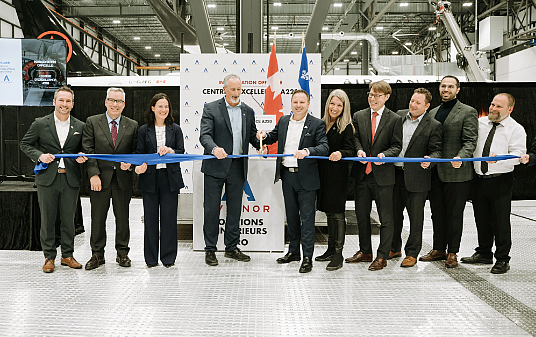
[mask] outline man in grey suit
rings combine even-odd
[[[117,252],[116,262],[123,267],[131,267],[131,261],[128,256],[130,235],[129,224],[129,205],[131,198],[133,186],[133,175],[131,165],[123,162],[119,163],[90,159],[86,165],[91,187],[89,194],[91,205],[91,235],[90,242],[92,250],[92,256],[85,266],[86,270],[94,269],[105,263],[104,254],[106,243],[106,222],[111,197],[116,223],[115,247]],[[82,141],[84,151],[88,154],[130,154],[135,153],[137,145],[138,122],[122,115],[125,104],[125,92],[120,88],[108,88],[107,97],[104,102],[107,109],[106,113],[92,116],[87,119]]]
[[[276,161],[276,171],[274,183],[281,179],[288,227],[289,247],[288,253],[276,261],[281,264],[301,260],[300,253],[300,240],[302,245],[303,261],[299,269],[299,273],[309,273],[312,269],[312,260],[315,238],[315,211],[316,193],[320,186],[320,180],[317,159],[307,159],[307,156],[327,156],[329,152],[329,146],[326,133],[326,126],[324,122],[308,113],[309,103],[309,96],[305,90],[296,90],[291,97],[292,115],[285,115],[280,118],[275,128],[266,135],[263,130],[258,132],[258,139],[265,138],[265,143],[269,145],[278,142],[278,154],[293,154],[293,157],[278,157]]]
[[[241,87],[241,79],[236,75],[231,74],[225,77],[223,89],[225,94],[224,98],[208,103],[204,106],[202,115],[199,140],[204,149],[204,154],[213,155],[217,158],[203,161],[201,170],[204,174],[204,217],[205,263],[211,266],[219,265],[215,254],[220,226],[220,218],[219,218],[223,186],[225,185],[227,213],[225,224],[224,240],[225,244],[225,257],[245,262],[250,261],[250,257],[240,251],[238,247],[240,237],[239,224],[241,213],[243,190],[247,176],[248,158],[227,158],[228,154],[237,155],[248,154],[249,144],[259,149],[259,142],[256,138],[255,118],[253,109],[240,101]]]
[[[41,216],[41,223],[40,236],[42,249],[45,257],[45,263],[42,268],[43,272],[50,273],[55,269],[54,263],[57,252],[55,241],[55,224],[58,207],[60,212],[61,226],[61,264],[77,269],[83,266],[73,258],[74,246],[74,218],[76,209],[81,178],[80,164],[86,161],[87,157],[81,156],[76,159],[58,159],[53,155],[62,153],[69,154],[79,153],[82,149],[81,142],[84,123],[71,116],[70,112],[74,104],[74,92],[68,87],[62,87],[55,91],[53,102],[55,108],[53,113],[34,121],[20,143],[21,150],[35,162],[40,162],[48,164],[47,168],[36,175],[35,179]]]
[[[422,247],[422,235],[424,219],[424,210],[427,194],[431,187],[431,162],[395,163],[395,181],[393,202],[394,218],[394,225],[393,240],[390,254],[394,256],[401,256],[402,241],[401,236],[404,217],[403,210],[407,210],[410,220],[410,233],[405,248],[405,257],[400,267],[411,267],[415,265],[419,253]],[[417,88],[414,93],[409,103],[409,108],[397,112],[402,118],[403,138],[401,151],[398,157],[419,158],[441,158],[441,150],[442,127],[440,122],[430,117],[426,112],[432,99],[431,93],[426,88]]]
[[[439,163],[432,170],[432,187],[429,193],[429,197],[432,214],[433,228],[433,249],[427,254],[421,257],[420,261],[446,260],[445,264],[448,269],[458,266],[457,255],[461,240],[463,225],[463,214],[467,198],[470,192],[473,169],[472,163],[454,162],[448,163]],[[442,158],[456,159],[473,157],[478,135],[478,114],[475,109],[460,102],[456,96],[460,90],[460,82],[455,76],[445,76],[441,81],[439,89],[443,103],[429,112],[430,116],[443,124]]]

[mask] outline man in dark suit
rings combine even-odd
[[[78,269],[83,266],[73,258],[74,246],[74,218],[77,205],[81,176],[80,164],[86,161],[87,157],[81,156],[76,159],[56,159],[53,154],[65,153],[69,154],[78,153],[82,150],[81,142],[84,123],[71,116],[70,112],[74,104],[74,92],[68,87],[62,87],[55,91],[53,102],[55,108],[53,113],[34,121],[20,143],[21,150],[35,162],[42,162],[48,164],[47,168],[36,175],[35,179],[41,216],[41,223],[40,236],[42,249],[45,256],[45,263],[42,268],[43,272],[50,273],[54,271],[54,263],[57,252],[55,241],[55,226],[57,211],[59,210],[61,222],[61,264]]]
[[[433,249],[427,254],[421,257],[420,261],[446,260],[445,264],[448,269],[458,266],[457,255],[461,240],[463,225],[463,214],[466,202],[470,192],[473,173],[473,167],[471,163],[455,162],[441,163],[432,168],[432,185],[429,195],[433,225]],[[460,102],[456,97],[460,89],[459,80],[453,76],[445,76],[441,81],[439,89],[443,103],[429,112],[430,116],[443,124],[442,158],[450,159],[471,158],[476,146],[478,134],[478,114],[475,109]]]
[[[223,187],[225,184],[227,213],[225,224],[224,240],[225,244],[225,257],[245,262],[250,261],[250,257],[239,250],[238,246],[240,238],[239,223],[241,212],[243,192],[248,170],[248,158],[242,158],[228,159],[227,154],[237,155],[248,154],[249,143],[258,149],[259,143],[255,136],[257,131],[253,109],[240,101],[241,87],[241,81],[239,77],[231,74],[225,77],[223,89],[225,93],[225,97],[209,103],[204,106],[200,129],[200,142],[204,149],[204,154],[214,155],[217,159],[203,161],[201,170],[204,174],[204,218],[205,260],[206,264],[213,266],[219,265],[215,255],[220,227],[220,210]]]
[[[354,256],[346,259],[346,263],[371,262],[369,270],[381,270],[387,265],[393,236],[393,189],[395,182],[395,171],[393,163],[378,163],[354,162],[355,190],[355,210],[358,224],[360,249]],[[401,150],[402,133],[401,118],[394,112],[385,107],[385,102],[390,98],[391,90],[389,84],[383,81],[370,83],[368,98],[369,108],[358,111],[353,115],[353,123],[356,131],[354,137],[358,157],[376,157],[381,158],[398,156]],[[373,260],[371,238],[371,230],[370,215],[373,197],[375,199],[381,224],[380,231],[380,244],[377,251],[377,257]]]
[[[410,233],[405,248],[406,256],[402,262],[400,267],[410,267],[414,266],[422,246],[422,235],[424,219],[424,210],[427,194],[431,187],[431,177],[430,162],[400,163],[395,163],[395,181],[393,202],[394,218],[394,230],[390,256],[401,256],[402,239],[401,235],[404,217],[403,212],[406,208],[410,219]],[[441,158],[441,141],[442,135],[441,124],[426,113],[432,99],[431,93],[426,88],[418,88],[414,92],[409,104],[409,109],[400,110],[396,113],[401,116],[403,133],[402,150],[398,157],[419,158]]]
[[[312,260],[315,238],[315,213],[316,193],[320,186],[320,182],[317,159],[306,159],[307,156],[327,156],[329,152],[329,146],[326,134],[326,126],[324,122],[308,113],[309,103],[309,96],[305,90],[296,90],[293,94],[291,99],[292,115],[282,116],[273,130],[267,134],[262,131],[258,131],[258,139],[265,138],[264,142],[269,145],[278,142],[278,154],[293,154],[293,157],[278,157],[276,161],[276,171],[274,183],[282,178],[282,185],[288,229],[289,245],[288,253],[283,257],[277,259],[278,264],[287,263],[293,261],[300,261],[300,240],[302,245],[303,259],[299,272],[306,273],[312,271]]]
[[[90,242],[92,250],[92,256],[85,266],[86,270],[94,269],[105,263],[104,254],[106,243],[106,220],[111,198],[116,222],[115,246],[117,253],[116,262],[123,267],[131,267],[131,261],[128,256],[130,235],[129,222],[129,205],[131,198],[133,186],[133,177],[131,165],[123,162],[119,163],[90,159],[86,165],[91,187],[89,194],[91,205],[91,235]],[[84,151],[89,154],[128,154],[135,153],[137,144],[138,123],[122,114],[125,104],[125,94],[122,88],[108,88],[105,103],[107,109],[106,113],[88,117],[84,131],[82,142]]]

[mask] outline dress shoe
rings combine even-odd
[[[330,262],[326,267],[326,270],[331,271],[337,270],[343,267],[343,257],[341,252],[334,254]]]
[[[416,264],[417,260],[415,257],[410,256],[406,256],[403,260],[400,266],[403,267],[407,268],[408,267],[412,267]]]
[[[383,259],[384,258],[377,257],[369,267],[368,270],[375,271],[383,269],[387,264],[387,260]]]
[[[164,264],[164,267],[169,268],[175,265],[174,263],[170,264]]]
[[[490,272],[494,274],[503,274],[507,272],[510,268],[510,266],[508,262],[504,261],[497,261],[493,267],[492,267]]]
[[[82,267],[82,265],[73,258],[75,257],[71,257],[63,258],[62,256],[61,261],[61,265],[76,269],[81,269]]]
[[[316,257],[315,256],[315,261],[321,261],[319,262],[326,261],[331,261],[332,258],[334,253],[334,249],[332,249],[328,248],[325,253]]]
[[[365,254],[360,251],[359,251],[351,257],[350,258],[346,258],[345,261],[347,263],[370,262],[374,261],[373,260],[373,255],[371,254]]]
[[[304,257],[303,261],[299,269],[299,273],[308,273],[312,271],[312,267],[313,267],[312,263],[312,259],[309,257]]]
[[[122,267],[131,267],[131,261],[127,254],[118,254],[116,258],[116,262]]]
[[[298,254],[288,252],[285,256],[277,259],[277,263],[282,264],[289,263],[293,261],[299,261],[301,260],[301,256]]]
[[[236,248],[234,250],[230,251],[225,251],[224,255],[225,257],[234,259],[238,261],[247,262],[249,262],[251,257],[241,252],[240,249]]]
[[[206,251],[205,254],[205,263],[210,266],[216,266],[218,265],[218,261],[217,259],[214,251]]]
[[[96,254],[93,254],[89,261],[86,263],[85,268],[87,270],[91,270],[96,268],[103,264],[105,264],[105,260],[103,256],[100,256]]]
[[[445,260],[447,259],[447,255],[444,251],[432,250],[429,253],[419,258],[419,261],[430,262],[430,261]]]
[[[46,258],[45,261],[45,262],[42,268],[43,272],[48,273],[52,273],[54,270],[55,268],[54,261],[55,263],[54,259],[50,259]]]
[[[445,265],[448,268],[453,268],[458,266],[457,255],[453,253],[449,253],[446,260]]]
[[[147,264],[147,268],[152,268],[157,266],[159,264]]]
[[[397,258],[397,257],[401,257],[402,255],[401,251],[395,252],[391,251],[390,250],[388,259]]]
[[[472,256],[468,257],[462,257],[461,260],[462,263],[473,264],[493,264],[493,259],[491,258],[486,258],[482,255],[479,253],[474,253]]]

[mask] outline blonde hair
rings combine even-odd
[[[344,131],[348,124],[352,125],[353,133],[355,130],[352,123],[352,119],[350,107],[350,103],[347,95],[344,91],[340,89],[336,89],[331,92],[326,101],[324,115],[322,119],[326,124],[326,131],[330,131],[329,130],[333,124],[336,124],[340,134]],[[343,103],[343,111],[339,116],[334,123],[331,120],[329,112],[329,106],[331,101],[333,97],[339,98]]]

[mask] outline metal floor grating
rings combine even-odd
[[[325,271],[325,263],[315,262],[312,273],[298,274],[299,262],[279,266],[275,261],[282,253],[251,253],[252,260],[248,263],[237,262],[217,253],[220,265],[216,267],[205,266],[203,252],[193,252],[191,241],[179,241],[179,251],[176,265],[168,270],[162,266],[146,269],[143,257],[143,232],[141,199],[134,199],[131,204],[131,268],[120,268],[115,261],[113,213],[109,214],[106,264],[93,271],[73,270],[56,264],[57,271],[46,275],[40,270],[44,260],[42,252],[18,251],[0,251],[0,302],[3,318],[0,322],[0,336],[361,336],[389,335],[394,336],[527,336],[536,334],[536,262],[532,254],[536,241],[536,207],[514,206],[512,212],[525,218],[512,216],[513,238],[511,270],[505,275],[489,274],[490,265],[463,265],[452,270],[444,268],[441,262],[426,263],[420,262],[413,268],[399,268],[402,257],[391,260],[383,271],[367,271],[368,263],[347,265],[336,272]],[[84,265],[90,257],[89,238],[90,200],[83,198],[85,232],[75,238],[75,258]],[[471,205],[468,203],[465,214],[465,225],[459,257],[471,255],[476,244],[476,233]],[[432,234],[429,208],[427,206],[423,253],[430,249]],[[344,254],[347,258],[358,250],[358,236],[347,235]],[[326,246],[318,244],[314,255],[322,253]],[[373,236],[373,248],[377,248],[379,237]]]

